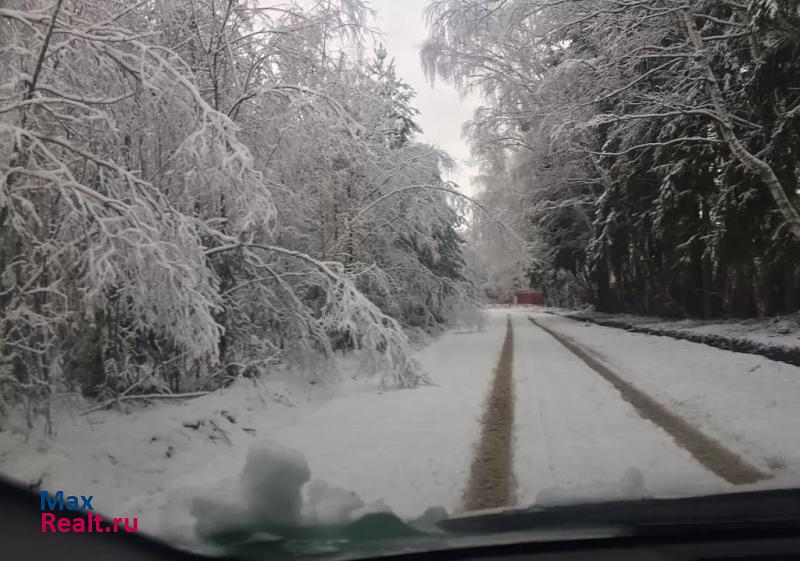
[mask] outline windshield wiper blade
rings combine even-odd
[[[605,525],[618,525],[639,528],[641,532],[646,528],[670,528],[677,532],[680,527],[686,529],[700,525],[713,525],[718,528],[746,524],[800,526],[800,489],[736,493],[668,499],[645,499],[612,501],[572,505],[511,509],[497,513],[481,513],[450,518],[437,523],[438,527],[448,532],[457,534],[492,533],[528,530],[534,528],[600,524]]]
[[[432,524],[421,525],[405,521],[390,513],[370,513],[347,525],[308,527],[269,528],[269,535],[252,534],[244,539],[216,540],[228,554],[241,559],[273,560],[322,556],[328,559],[353,559],[414,551],[425,552],[518,543],[534,543],[676,536],[742,535],[753,532],[797,535],[800,530],[800,490],[779,490],[672,499],[646,499],[482,512],[441,519]]]

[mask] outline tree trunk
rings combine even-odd
[[[795,267],[791,266],[787,266],[784,270],[784,313],[789,314],[794,313],[798,308],[797,287],[795,275]]]
[[[718,297],[718,293],[716,292],[717,286],[715,286],[711,260],[707,256],[703,256],[703,292],[702,296],[703,308],[703,319],[710,319],[715,315],[720,308],[720,306],[712,306],[712,293]]]
[[[610,283],[608,265],[605,258],[601,258],[598,264],[596,271],[597,295],[596,294],[597,310],[603,312],[612,312]]]

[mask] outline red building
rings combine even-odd
[[[514,291],[511,303],[515,305],[537,305],[542,306],[546,303],[543,291],[532,289],[518,289]]]

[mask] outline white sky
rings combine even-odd
[[[468,162],[470,155],[466,141],[461,138],[461,128],[463,123],[471,118],[473,110],[480,104],[476,96],[472,96],[462,99],[454,87],[437,80],[433,88],[425,78],[420,64],[419,49],[427,34],[423,11],[428,0],[370,0],[369,4],[377,13],[375,26],[384,33],[383,41],[389,52],[389,56],[394,58],[398,76],[408,82],[417,92],[414,104],[421,113],[417,120],[424,132],[417,139],[441,147],[458,161],[459,168],[450,179],[459,183],[466,194],[474,194],[475,190],[470,186],[470,177],[478,173]]]

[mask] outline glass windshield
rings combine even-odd
[[[325,553],[324,541],[414,540],[442,530],[441,520],[482,511],[796,487],[800,479],[800,439],[795,438],[800,399],[800,9],[794,0],[652,2],[519,0],[0,0],[0,473],[32,490],[43,533],[142,532],[183,548],[214,552],[254,541],[316,544],[285,551]]]

